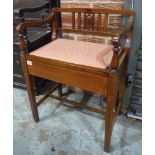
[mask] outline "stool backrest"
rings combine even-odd
[[[119,28],[116,29],[114,24],[112,28],[110,28],[108,27],[109,17],[109,15],[124,15],[129,17],[129,19],[132,17],[134,17],[134,11],[124,10],[112,10],[108,9],[92,8],[52,8],[50,11],[54,13],[55,18],[54,22],[54,26],[55,30],[60,32],[77,33],[85,34],[98,35],[103,35],[112,36],[120,30]],[[71,28],[62,28],[58,27],[58,18],[56,17],[62,13],[71,13],[72,17],[71,22]]]

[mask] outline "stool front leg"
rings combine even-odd
[[[24,53],[21,53],[20,55],[22,67],[24,75],[25,81],[27,88],[28,95],[29,99],[32,112],[34,121],[37,122],[39,121],[39,117],[38,112],[36,101],[34,89],[33,80],[32,75],[30,75],[28,74],[27,65],[25,58]]]
[[[113,126],[114,114],[115,105],[117,92],[117,75],[114,73],[110,73],[108,80],[108,88],[107,101],[106,106],[105,121],[105,136],[104,151],[106,152],[110,152],[110,145],[112,130]]]

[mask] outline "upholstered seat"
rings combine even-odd
[[[87,66],[91,66],[92,67],[105,69],[109,66],[112,59],[113,53],[112,49],[113,47],[114,46],[110,45],[95,43],[79,41],[63,39],[58,39],[54,41],[30,53],[33,55],[41,57],[53,59],[76,64]]]

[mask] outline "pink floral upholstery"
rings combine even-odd
[[[113,55],[113,51],[112,50],[113,46],[111,45],[102,44],[87,42],[71,40],[63,39],[58,39],[54,41],[32,52],[31,51],[31,55],[58,60],[71,63],[77,64],[99,68],[106,69],[109,65],[111,61]]]

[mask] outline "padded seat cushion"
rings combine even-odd
[[[114,47],[111,45],[102,44],[87,42],[79,41],[64,39],[58,39],[56,40],[51,42],[32,52],[29,54],[41,57],[48,58],[61,61],[77,64],[81,65],[94,67],[97,68],[105,69],[109,66],[112,59],[113,53],[112,48]]]

